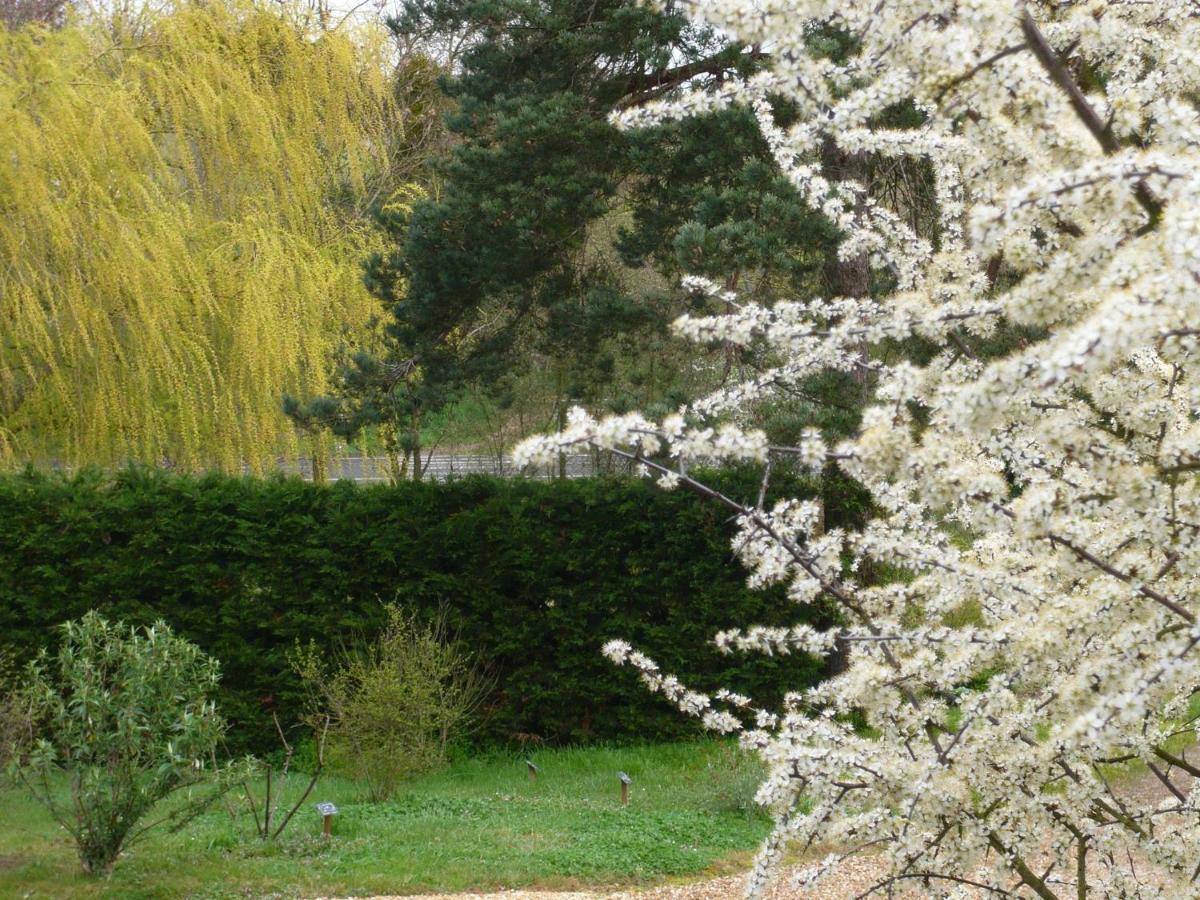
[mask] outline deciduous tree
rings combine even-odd
[[[4,139],[0,170],[0,462],[114,463],[134,459],[192,467],[260,467],[297,445],[295,430],[279,408],[284,391],[306,397],[327,391],[335,348],[344,343],[369,346],[374,302],[361,283],[361,258],[382,244],[370,212],[407,171],[406,119],[382,28],[327,33],[304,25],[298,11],[233,0],[145,12],[135,33],[95,19],[81,19],[58,31],[0,31],[0,101]]]
[[[598,420],[578,410],[564,433],[524,443],[519,456],[536,460],[588,441],[627,454],[668,487],[679,484],[733,508],[743,526],[736,545],[757,583],[786,582],[797,604],[832,598],[846,617],[837,629],[747,627],[716,636],[730,652],[849,651],[846,671],[770,710],[734,693],[694,693],[624,642],[609,644],[609,656],[640,670],[647,685],[719,731],[736,731],[772,765],[760,795],[777,822],[750,880],[757,892],[788,846],[837,848],[800,876],[805,885],[822,884],[848,854],[884,848],[876,893],[908,885],[935,896],[1156,897],[1191,895],[1200,855],[1197,789],[1174,775],[1200,775],[1176,743],[1195,734],[1199,675],[1200,379],[1200,118],[1199,18],[1192,3],[908,3],[715,0],[689,5],[689,14],[771,54],[771,65],[760,75],[623,114],[624,126],[652,124],[741,102],[752,106],[776,159],[810,208],[821,209],[844,233],[838,258],[859,261],[893,286],[880,299],[856,294],[763,305],[704,278],[693,283],[730,306],[729,315],[685,317],[677,327],[689,339],[768,343],[780,352],[780,365],[660,422],[633,415]],[[824,532],[811,502],[738,505],[690,477],[689,464],[712,457],[839,466],[871,488],[879,514],[861,533]],[[739,418],[744,405],[825,369],[870,372],[873,397],[853,438],[830,446],[812,429],[794,446],[776,446]],[[937,228],[924,237],[841,162],[862,153],[928,165],[935,178]],[[1109,767],[1136,760],[1162,783],[1161,799],[1122,792]],[[889,361],[869,349],[899,339],[932,348],[923,358]],[[842,59],[814,52],[811,36],[825,28],[853,39]],[[916,127],[892,128],[887,115],[902,102],[920,113]],[[780,124],[767,101],[779,93],[796,105],[797,119]],[[986,345],[1000,330],[1018,328],[1021,340]]]

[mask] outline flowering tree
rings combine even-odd
[[[679,320],[681,335],[773,350],[777,364],[657,424],[634,414],[597,421],[577,409],[562,434],[529,440],[518,449],[523,460],[545,459],[571,445],[590,442],[636,460],[665,486],[683,485],[738,510],[738,550],[756,583],[785,582],[797,604],[833,597],[846,623],[834,630],[748,628],[716,636],[723,649],[771,653],[848,651],[845,671],[770,711],[730,692],[696,694],[621,641],[605,650],[710,728],[739,734],[772,765],[760,795],[777,823],[751,876],[751,891],[760,889],[788,844],[842,847],[801,877],[819,884],[847,853],[884,846],[889,867],[874,890],[913,886],[938,895],[1180,897],[1200,872],[1200,794],[1171,775],[1200,775],[1179,747],[1193,730],[1200,679],[1200,490],[1200,381],[1193,370],[1200,345],[1200,65],[1200,11],[1186,0],[1048,3],[711,0],[690,4],[692,15],[770,52],[774,66],[751,79],[625,112],[626,126],[737,102],[752,105],[779,161],[807,200],[839,224],[842,260],[866,259],[885,294],[755,306],[699,279],[690,284],[726,299],[730,315]],[[813,503],[742,506],[693,479],[688,464],[718,458],[775,462],[790,456],[812,469],[838,464],[871,488],[879,514],[861,533],[823,532]],[[824,369],[864,372],[876,386],[856,437],[832,448],[811,430],[796,447],[771,447],[761,433],[739,426],[739,411]],[[925,161],[937,184],[937,234],[923,239],[861,182],[833,172],[828,159],[855,155]],[[1113,787],[1111,766],[1136,759],[1163,782],[1166,801],[1136,799]],[[885,363],[872,346],[911,337],[940,348],[927,363]],[[998,330],[1017,328],[1033,336],[998,357],[977,349]],[[814,51],[816,27],[843,35],[850,50],[836,59]],[[885,111],[909,102],[922,114],[916,128],[885,128]],[[767,97],[787,97],[801,113],[786,129],[774,124]],[[886,583],[861,575],[880,562],[901,574]]]

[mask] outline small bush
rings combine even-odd
[[[263,782],[261,797],[262,816],[259,815],[260,804],[248,778],[242,782],[242,795],[254,821],[256,834],[263,840],[274,840],[281,835],[308,798],[321,776],[324,766],[324,745],[328,727],[328,718],[323,723],[315,744],[307,740],[299,749],[307,752],[306,768],[293,767],[297,748],[287,738],[277,715],[273,719],[281,744],[280,752],[260,761],[252,761],[250,768],[253,775],[261,775]],[[284,799],[295,777],[306,773],[308,777],[307,785],[296,799],[286,805]],[[238,817],[235,808],[228,806],[232,818]]]
[[[18,667],[10,653],[0,648],[0,769],[6,769],[12,764],[24,757],[28,750],[30,742],[30,727],[27,692],[23,689]]]
[[[209,697],[220,679],[217,662],[161,624],[139,630],[111,623],[92,611],[79,620],[62,625],[62,642],[53,656],[43,651],[27,670],[28,721],[36,736],[25,759],[13,762],[13,771],[75,840],[84,870],[100,874],[109,872],[122,850],[157,823],[181,826],[210,803],[222,787],[207,764],[225,727]],[[178,791],[207,782],[207,797],[175,804],[155,822],[141,823],[158,804]],[[70,787],[70,804],[64,804],[57,795],[55,784],[58,773],[66,773]]]
[[[438,616],[432,624],[421,624],[414,615],[389,603],[384,626],[375,640],[340,656],[339,665],[330,671],[314,643],[298,650],[292,660],[310,695],[309,721],[317,730],[329,723],[328,751],[330,766],[365,784],[373,801],[389,799],[405,779],[443,764],[450,741],[465,734],[491,686],[474,657],[457,642],[447,638],[444,616]]]
[[[759,814],[762,808],[754,801],[758,791],[768,773],[766,767],[758,755],[731,741],[719,742],[707,757],[705,769],[709,792],[716,810],[742,813],[749,818]]]

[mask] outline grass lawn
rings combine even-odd
[[[542,770],[537,784],[528,782],[522,757],[500,755],[464,761],[416,781],[391,803],[369,804],[356,784],[330,777],[321,781],[280,840],[260,842],[245,807],[236,820],[219,807],[175,835],[157,831],[123,855],[109,881],[82,875],[71,842],[40,805],[10,786],[0,790],[0,897],[118,897],[122,898],[343,896],[528,886],[557,887],[649,881],[704,872],[751,851],[770,829],[766,817],[749,804],[762,770],[728,743],[706,741],[621,748],[546,750],[532,755]],[[332,841],[322,841],[315,802],[330,800],[339,806]],[[619,806],[618,769],[633,778],[630,806]],[[297,777],[289,789],[298,792],[303,786]]]

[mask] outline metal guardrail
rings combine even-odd
[[[456,477],[479,474],[501,477],[523,476],[546,479],[558,477],[558,466],[521,472],[517,470],[510,456],[439,454],[434,453],[423,462],[422,480],[443,481]],[[326,477],[328,481],[347,480],[365,483],[391,481],[391,461],[385,456],[349,456],[332,458],[326,461]],[[566,456],[566,476],[570,478],[589,477],[598,473],[594,457],[588,453]],[[293,460],[281,460],[278,465],[279,471],[297,475],[307,480],[312,480],[312,458],[300,458]]]

